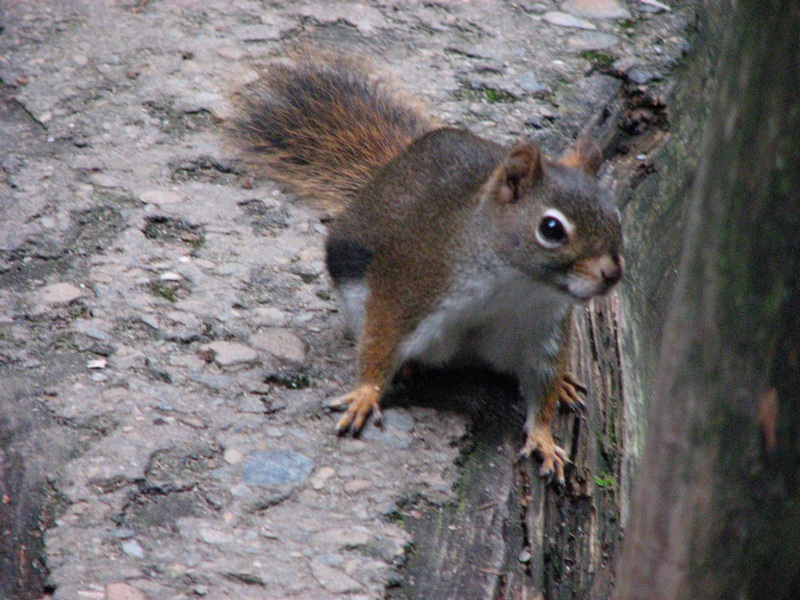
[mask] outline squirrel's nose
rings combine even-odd
[[[609,288],[615,284],[621,279],[624,269],[624,259],[621,255],[617,254],[606,258],[609,260],[604,260],[600,270],[605,284]]]

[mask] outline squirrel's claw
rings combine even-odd
[[[364,384],[347,394],[329,402],[327,406],[334,409],[347,408],[344,414],[338,421],[336,427],[337,434],[342,435],[348,433],[355,435],[360,431],[369,416],[372,415],[377,426],[381,423],[382,415],[379,406],[380,393],[378,388],[372,385]]]
[[[548,426],[538,425],[529,432],[524,446],[520,452],[520,458],[526,458],[535,453],[541,461],[539,475],[549,483],[560,489],[564,489],[566,485],[564,469],[565,465],[571,464],[566,451],[555,443]]]
[[[581,394],[587,394],[587,388],[569,371],[565,371],[561,379],[558,384],[558,397],[561,403],[568,408],[576,412],[584,412],[588,409],[585,401],[581,398]]]

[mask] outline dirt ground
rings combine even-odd
[[[102,599],[255,598],[383,598],[399,582],[413,539],[403,522],[414,517],[413,502],[439,504],[455,501],[459,454],[470,431],[469,417],[420,406],[386,409],[386,430],[368,427],[359,440],[333,436],[335,417],[322,409],[326,399],[341,393],[352,380],[353,347],[342,335],[344,322],[324,267],[322,249],[329,216],[299,201],[245,163],[222,133],[231,91],[256,76],[257,68],[300,42],[365,55],[384,73],[429,107],[435,118],[508,144],[525,135],[556,156],[615,97],[622,83],[663,91],[688,48],[693,18],[691,3],[599,0],[520,2],[482,1],[277,2],[236,0],[0,0],[0,493],[0,596],[12,598]]]

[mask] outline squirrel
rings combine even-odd
[[[567,367],[572,307],[609,290],[623,275],[621,215],[596,180],[603,158],[595,143],[581,138],[557,161],[546,160],[536,145],[524,140],[509,148],[460,129],[439,125],[415,103],[392,90],[357,59],[302,51],[289,63],[275,63],[235,93],[232,132],[239,145],[257,158],[271,178],[287,185],[299,195],[339,210],[327,232],[326,266],[343,302],[347,327],[357,338],[357,383],[351,391],[328,404],[345,411],[336,426],[338,434],[357,434],[369,416],[380,423],[380,398],[404,363],[411,362],[434,366],[476,363],[516,377],[527,410],[522,458],[535,454],[541,461],[540,475],[563,486],[567,454],[554,440],[550,425],[559,402],[574,410],[586,408],[580,395],[586,391]]]

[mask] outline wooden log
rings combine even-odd
[[[800,598],[799,542],[800,470],[800,266],[800,128],[800,1],[781,2],[740,2],[736,10],[706,144],[690,209],[677,287],[671,308],[656,382],[657,396],[631,519],[616,597],[621,599],[740,598]]]

